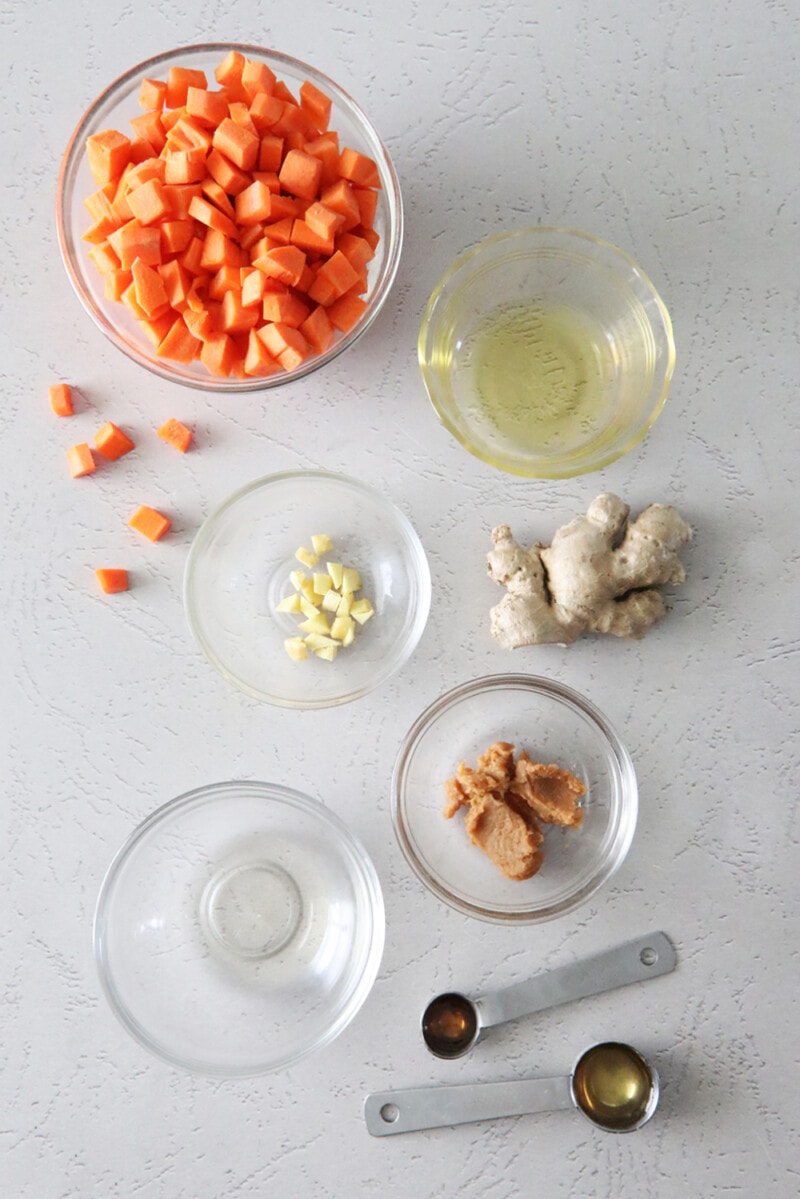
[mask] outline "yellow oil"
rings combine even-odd
[[[606,425],[611,403],[611,381],[615,370],[610,346],[579,311],[565,306],[546,307],[527,303],[498,309],[483,322],[464,344],[462,364],[469,380],[470,402],[479,421],[490,426],[490,437],[527,453],[569,453],[593,439]]]
[[[577,1103],[586,1114],[598,1124],[613,1130],[623,1131],[635,1127],[645,1115],[653,1089],[653,1079],[646,1063],[637,1052],[627,1045],[615,1043],[605,1043],[594,1047],[583,1056],[576,1067],[573,1078],[573,1087]]]

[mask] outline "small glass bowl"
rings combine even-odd
[[[418,341],[418,358],[429,397],[442,423],[472,454],[500,469],[522,476],[557,479],[598,470],[628,452],[643,438],[663,408],[674,368],[675,354],[670,316],[650,281],[628,255],[608,243],[581,232],[559,228],[533,227],[492,236],[470,249],[453,264],[435,288],[425,310]]]
[[[85,113],[70,139],[60,170],[56,203],[57,232],[62,259],[79,301],[100,330],[126,355],[162,378],[208,391],[237,392],[270,389],[310,374],[338,356],[369,328],[384,304],[398,269],[402,240],[403,220],[401,195],[395,169],[375,129],[353,99],[338,85],[310,65],[277,51],[240,43],[207,43],[176,49],[157,55],[128,70],[106,88]],[[231,49],[268,65],[292,90],[308,80],[332,99],[330,128],[340,134],[340,144],[365,153],[375,161],[381,182],[374,224],[380,239],[369,267],[368,307],[348,333],[338,334],[329,350],[309,357],[294,369],[266,376],[240,379],[215,377],[200,363],[185,364],[157,356],[153,347],[124,303],[105,299],[103,278],[87,254],[91,246],[81,239],[92,221],[82,201],[97,189],[85,153],[86,138],[106,128],[130,134],[129,120],[142,112],[137,100],[143,79],[165,79],[171,67],[204,69],[211,88],[215,87],[214,69]]]
[[[345,476],[319,470],[279,473],[256,481],[230,497],[201,527],[190,550],[185,574],[184,597],[189,626],[210,663],[231,683],[253,697],[290,708],[325,708],[359,698],[385,681],[408,660],[425,628],[430,606],[431,580],[426,555],[412,525],[393,503],[369,487]],[[280,600],[293,593],[290,572],[325,572],[325,561],[332,559],[359,570],[363,585],[359,595],[369,599],[376,614],[357,629],[354,643],[340,651],[334,661],[323,661],[311,653],[306,661],[293,661],[283,642],[304,633],[297,626],[302,617],[277,611]],[[303,566],[294,555],[299,546],[310,548],[312,535],[329,534],[334,545],[314,567]]]
[[[190,1072],[225,1077],[256,1075],[287,1067],[332,1041],[356,1015],[373,985],[382,955],[386,922],[380,885],[368,855],[337,816],[319,802],[286,787],[254,782],[228,782],[196,789],[160,807],[134,831],[115,856],[101,886],[94,923],[94,952],[106,998],[129,1033],[151,1053]]]
[[[636,778],[630,756],[603,715],[585,698],[564,685],[535,676],[507,674],[478,678],[446,693],[423,712],[406,735],[395,766],[392,783],[392,812],[395,831],[403,854],[418,878],[439,898],[458,911],[488,921],[502,923],[538,923],[564,915],[585,902],[614,874],[625,858],[634,834],[639,805]],[[454,775],[461,760],[474,767],[477,756],[498,740],[514,743],[518,753],[526,748],[533,760],[568,769],[586,784],[587,790],[581,801],[585,813],[578,829],[542,825],[544,861],[538,873],[526,880],[508,880],[478,847],[471,844],[459,812],[450,821],[443,817],[445,781]]]

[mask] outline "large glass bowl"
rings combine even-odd
[[[133,832],[114,858],[101,887],[94,924],[95,955],[103,988],[113,1010],[131,1035],[159,1058],[193,1072],[219,1076],[254,1075],[287,1067],[332,1041],[355,1016],[370,990],[379,968],[384,942],[384,908],[378,879],[366,852],[337,816],[321,803],[286,787],[254,782],[228,782],[193,790],[160,807]]]
[[[651,282],[628,255],[603,240],[569,229],[533,227],[491,236],[460,256],[437,284],[426,307],[418,340],[419,361],[430,399],[442,423],[472,454],[505,471],[524,476],[554,479],[595,471],[629,451],[643,438],[663,408],[673,371],[675,354],[670,316]]]
[[[212,665],[231,683],[255,698],[290,708],[322,708],[358,699],[385,681],[408,660],[424,630],[430,606],[431,578],[424,550],[410,522],[388,498],[352,478],[323,471],[293,471],[269,476],[250,484],[229,498],[201,527],[189,552],[184,585],[185,610],[194,637]],[[284,644],[298,635],[299,616],[278,611],[279,602],[292,593],[291,572],[323,570],[326,559],[335,558],[361,572],[363,596],[369,599],[376,614],[358,629],[355,641],[329,662],[311,653],[306,661],[293,661]],[[313,568],[304,568],[294,555],[299,546],[308,548],[314,534],[329,534],[335,547]]]
[[[165,379],[211,391],[245,391],[272,388],[312,373],[339,355],[369,328],[386,300],[399,264],[403,222],[401,194],[395,170],[376,130],[356,102],[338,84],[308,64],[274,50],[240,43],[208,43],[169,50],[132,67],[106,88],[88,109],[73,133],[62,162],[58,183],[56,213],[59,245],[68,276],[84,309],[103,333],[130,358]],[[82,201],[97,189],[87,162],[85,147],[87,137],[107,128],[130,134],[129,120],[142,113],[137,101],[143,79],[165,79],[171,67],[205,70],[211,88],[215,88],[214,69],[231,49],[265,63],[294,91],[307,80],[328,95],[333,103],[329,127],[340,134],[340,144],[367,154],[376,162],[381,183],[374,223],[380,238],[370,265],[366,309],[349,332],[339,333],[328,351],[310,356],[294,369],[266,376],[239,379],[214,377],[201,363],[184,364],[160,357],[124,303],[105,299],[103,278],[87,254],[91,246],[81,239],[92,221]]]
[[[392,816],[400,848],[417,877],[440,899],[458,911],[489,921],[529,923],[546,921],[575,910],[609,880],[624,860],[634,836],[638,806],[637,782],[630,756],[602,713],[582,696],[564,685],[535,676],[509,674],[483,677],[459,686],[443,695],[422,713],[405,737],[395,766],[392,783]],[[544,861],[538,873],[523,881],[507,879],[479,848],[471,844],[459,812],[450,821],[443,817],[445,781],[454,775],[461,760],[474,767],[476,757],[497,740],[513,743],[518,752],[526,748],[533,760],[566,768],[585,783],[582,824],[576,829],[544,824]]]

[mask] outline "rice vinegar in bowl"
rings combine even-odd
[[[419,360],[428,392],[441,421],[474,455],[508,472],[534,477],[560,478],[596,470],[621,456],[641,440],[663,407],[675,362],[669,314],[651,284],[626,254],[583,233],[537,228],[487,239],[458,260],[440,281],[428,304],[419,337]]]

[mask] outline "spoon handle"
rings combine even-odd
[[[656,932],[635,939],[589,958],[545,972],[530,979],[475,999],[481,1028],[490,1027],[555,1006],[669,973],[677,965],[677,955],[668,937],[662,932]]]
[[[538,1079],[527,1079],[469,1085],[425,1087],[372,1093],[365,1099],[364,1114],[368,1131],[374,1136],[383,1136],[491,1119],[565,1109],[573,1106],[568,1076]]]

